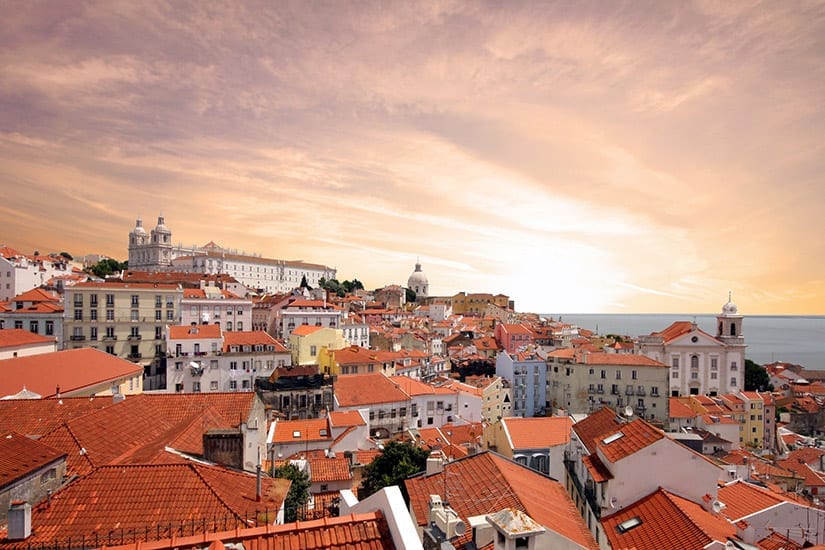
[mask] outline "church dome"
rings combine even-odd
[[[133,231],[133,234],[138,235],[146,235],[146,232],[142,225],[142,221],[140,217],[136,221],[136,225]]]
[[[156,225],[155,230],[156,232],[171,233],[170,231],[165,225],[164,217],[162,215],[158,217],[157,227]]]
[[[415,265],[415,270],[410,276],[408,280],[408,287],[413,288],[416,286],[428,285],[428,281],[426,276],[421,269],[421,264],[417,262]]]
[[[722,310],[723,315],[735,315],[738,313],[738,309],[736,305],[732,301],[730,293],[729,295],[729,299],[727,303],[723,305]]]

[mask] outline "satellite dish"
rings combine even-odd
[[[627,405],[624,410],[624,412],[625,416],[629,418],[633,416],[633,410],[631,406],[629,405]]]

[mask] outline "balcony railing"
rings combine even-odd
[[[128,356],[129,359],[141,359],[142,357],[142,353],[129,353]]]
[[[645,396],[646,394],[646,390],[643,388],[641,387],[637,389],[636,394],[636,395],[641,396]]]
[[[105,341],[115,341],[117,340],[117,336],[103,336],[102,340]]]
[[[632,388],[627,388],[625,394],[629,396],[635,395],[634,394],[634,389]]]
[[[127,340],[134,341],[143,339],[141,335],[130,334],[129,336],[128,334]]]
[[[87,338],[83,335],[71,335],[70,338],[71,341],[83,341]]]

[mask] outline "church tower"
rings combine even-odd
[[[722,313],[717,318],[717,338],[728,344],[742,344],[744,340],[744,336],[742,332],[742,326],[743,316],[739,314],[737,306],[732,302],[731,293],[729,293],[729,299],[722,309]]]
[[[155,269],[163,270],[171,266],[172,254],[172,247],[171,232],[165,225],[163,214],[159,215],[157,225],[151,232],[151,243],[149,253],[150,261],[155,267]]]
[[[136,221],[136,226],[129,234],[128,257],[128,264],[130,268],[142,269],[146,262],[145,255],[145,247],[148,243],[148,236],[142,225],[142,221],[139,216]]]

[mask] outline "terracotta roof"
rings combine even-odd
[[[601,352],[590,352],[579,353],[577,356],[579,361],[585,364],[592,365],[611,365],[634,366],[644,366],[668,368],[668,366],[660,362],[640,354],[621,354]]]
[[[721,513],[731,521],[735,522],[742,518],[780,503],[789,500],[777,494],[742,480],[737,480],[723,486],[718,489],[717,499],[726,505]]]
[[[20,315],[43,314],[45,315],[65,312],[63,306],[57,302],[39,302],[20,308],[12,307],[9,305],[4,305],[0,304],[1,310],[7,315]]]
[[[777,466],[792,471],[804,479],[803,483],[805,487],[825,487],[825,475],[814,471],[809,465],[798,459],[776,460]]]
[[[35,288],[14,297],[11,301],[16,302],[56,302],[60,301],[60,297],[41,288]]]
[[[70,395],[100,384],[124,378],[143,375],[143,367],[93,348],[82,348],[78,349],[32,355],[0,361],[0,397],[16,394],[24,387],[44,397],[54,396],[59,386],[61,394]]]
[[[40,436],[53,430],[65,421],[114,405],[110,397],[90,399],[86,396],[76,398],[48,399],[0,400],[0,432],[16,431],[28,436]]]
[[[187,537],[180,536],[155,542],[140,542],[124,546],[107,546],[107,550],[203,550],[210,541],[209,550],[222,550],[226,544],[235,543],[242,544],[244,548],[255,550],[290,550],[298,548],[312,550],[347,550],[353,548],[360,550],[394,550],[395,548],[387,523],[380,511],[337,517],[326,517],[322,519],[293,523],[227,531]]]
[[[552,417],[523,418],[515,417],[502,418],[502,422],[514,449],[534,449],[545,448],[565,444],[570,441],[570,435],[573,423],[571,418],[567,416]]]
[[[428,516],[428,499],[431,494],[443,495],[446,486],[446,499],[450,505],[466,523],[469,517],[497,512],[506,508],[514,508],[526,513],[536,522],[586,548],[599,548],[563,486],[558,482],[537,472],[489,451],[484,452],[446,463],[441,473],[431,475],[419,474],[404,481],[410,498],[410,506],[419,525],[426,525]],[[458,547],[470,541],[473,533],[469,532],[453,543]]]
[[[411,399],[386,376],[380,373],[367,373],[369,374],[345,375],[338,376],[335,386],[335,397],[340,407],[356,407],[374,404],[398,402],[407,402]]]
[[[301,325],[292,330],[291,335],[304,336],[315,333],[324,327],[318,326],[305,325]]]
[[[275,426],[272,442],[284,444],[297,442],[320,441],[327,441],[332,439],[327,419],[323,418],[317,419],[295,420],[288,420],[278,421]]]
[[[624,424],[618,429],[597,439],[596,442],[597,448],[601,450],[607,460],[614,463],[633,454],[663,438],[665,433],[643,420],[638,418],[631,422]]]
[[[358,411],[334,411],[329,413],[330,425],[334,427],[367,425]]]
[[[532,336],[534,332],[529,328],[522,324],[500,324],[501,330],[505,331],[509,334],[526,334]]]
[[[389,378],[396,386],[409,396],[416,396],[440,394],[456,395],[458,391],[445,387],[437,387],[406,376],[397,375]]]
[[[373,462],[376,458],[382,454],[382,451],[377,449],[370,450],[359,450],[355,451],[355,463],[365,466]]]
[[[47,465],[64,458],[67,454],[15,432],[10,432],[0,435],[0,492],[5,487]]]
[[[220,325],[211,324],[213,325],[181,326],[169,326],[169,337],[171,340],[202,339],[220,339],[222,336]]]
[[[612,474],[596,454],[582,455],[582,462],[589,471],[595,483],[599,483],[613,478]]]
[[[275,352],[284,352],[288,351],[283,344],[267,333],[263,331],[226,331],[224,334],[224,351],[229,351],[230,346],[243,346],[245,345],[252,346],[256,345],[275,346]]]
[[[23,329],[16,329],[10,328],[0,330],[0,348],[9,348],[21,346],[33,345],[49,343],[55,344],[55,337],[48,337],[33,333]]]
[[[597,440],[615,431],[623,422],[611,408],[607,407],[606,406],[573,425],[573,429],[579,438],[591,454],[596,452],[596,446]]]
[[[761,550],[802,550],[804,547],[800,544],[774,530],[771,534],[759,541],[758,540],[758,545]]]
[[[90,288],[107,289],[136,289],[141,290],[152,289],[168,291],[169,290],[178,290],[178,285],[172,284],[149,283],[131,282],[116,281],[96,282],[90,281],[78,283],[71,288],[78,289]]]
[[[677,397],[669,397],[669,418],[695,418],[698,414]]]
[[[321,483],[352,480],[352,476],[349,466],[349,460],[341,453],[337,454],[333,457],[326,457],[322,451],[320,454],[316,453],[312,453],[309,458],[311,477],[312,483]]]
[[[254,522],[262,517],[255,510],[277,510],[284,501],[290,482],[283,479],[262,478],[262,502],[256,502],[256,476],[221,468],[189,463],[183,464],[120,466],[104,466],[66,486],[52,495],[50,504],[43,503],[34,508],[32,515],[32,535],[18,545],[48,545],[57,539],[64,540],[70,537],[79,541],[84,536],[91,546],[96,537],[103,543],[111,532],[122,533],[143,540],[152,540],[167,535],[170,524],[184,533],[215,529],[226,521],[233,526],[249,520]],[[16,548],[16,544],[3,539],[3,547]]]
[[[651,333],[651,336],[662,336],[664,343],[670,342],[680,337],[693,331],[698,332],[711,339],[712,340],[717,340],[716,338],[702,330],[695,327],[694,323],[687,321],[677,321],[662,331]]]
[[[602,524],[611,548],[616,549],[657,550],[665,548],[702,548],[714,541],[725,543],[729,537],[735,537],[736,531],[735,526],[707,512],[699,505],[661,489],[626,507],[617,513],[603,519]],[[640,524],[627,530],[623,534],[619,529],[619,525],[633,518],[641,520]]]

